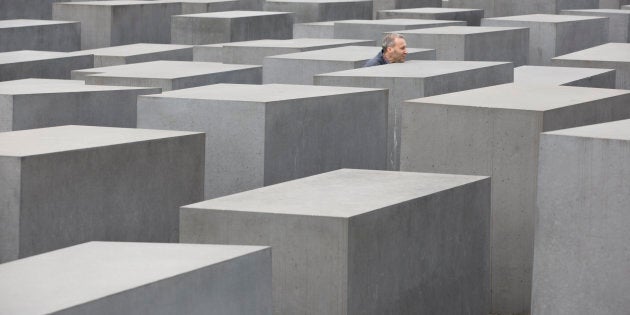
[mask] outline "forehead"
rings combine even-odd
[[[399,46],[406,45],[406,40],[403,38],[395,38],[394,41],[395,45]]]

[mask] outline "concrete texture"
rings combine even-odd
[[[448,93],[487,86],[513,82],[513,67],[512,63],[498,62],[447,61],[410,61],[405,63],[398,63],[316,75],[313,82],[317,85],[369,87],[374,88],[389,88],[388,131],[388,170],[399,170],[400,155],[400,128],[402,104],[406,100],[414,98]]]
[[[615,69],[609,69],[578,68],[568,67],[556,67],[534,66],[522,66],[514,69],[514,83],[521,85],[525,84],[532,85],[556,85],[573,86],[615,89]]]
[[[630,89],[630,44],[626,43],[610,43],[577,52],[557,57],[552,59],[552,66],[558,66],[581,67],[594,68],[607,68],[616,70],[616,88],[621,89]]]
[[[291,85],[247,85],[219,84],[215,85],[139,97],[138,107],[138,124],[141,128],[202,131],[207,133],[206,142],[205,199],[213,198],[345,167],[376,169],[386,169],[386,134],[387,90]]]
[[[198,45],[264,39],[290,39],[292,35],[293,13],[279,12],[241,11],[228,11],[224,12],[220,12],[180,15],[172,16],[171,39],[171,43],[180,44]]]
[[[0,108],[5,109],[0,111],[11,114],[0,120],[0,132],[66,125],[70,124],[136,128],[137,95],[161,93],[160,89],[86,85],[81,81],[42,79],[24,79],[22,80],[0,82]]]
[[[52,15],[52,3],[64,0],[0,0],[0,20],[21,19],[51,19]]]
[[[237,10],[241,9],[245,4],[237,0],[158,0],[161,2],[172,2],[177,3],[182,7],[177,14],[191,14],[213,12],[217,12]]]
[[[213,61],[234,64],[239,64],[262,65],[264,57],[292,53],[353,45],[362,46],[373,46],[377,43],[372,40],[338,39],[302,38],[297,39],[277,40],[261,40],[199,46],[195,46],[194,53],[194,61]]]
[[[625,6],[630,5],[630,0],[599,0],[599,8],[602,9],[619,9],[625,5]]]
[[[0,314],[206,314],[271,314],[271,251],[270,247],[147,243],[91,242],[0,265]]]
[[[379,51],[381,47],[357,46],[346,46],[335,48],[266,57],[263,63],[263,84],[271,83],[304,84],[309,85],[313,84],[313,77],[318,74],[354,69],[363,67],[367,61],[374,57]],[[432,49],[426,49],[408,48],[407,60],[435,60],[436,51]]]
[[[0,216],[10,220],[0,220],[1,263],[92,240],[124,241],[173,242],[178,240],[178,206],[203,200],[203,187],[204,135],[200,133],[103,127],[63,126],[0,133],[0,170],[8,175],[0,174],[0,194],[8,196],[9,202],[0,204]]]
[[[293,26],[293,38],[334,38],[334,21],[325,21],[323,22],[301,23],[295,23]]]
[[[170,22],[170,15],[180,14],[181,5],[175,2],[161,1],[88,1],[84,2],[65,2],[53,4],[53,20],[81,21],[81,49],[88,49],[139,43],[171,43]]]
[[[334,38],[348,38],[367,39],[374,40],[380,46],[385,33],[395,32],[399,33],[403,30],[420,29],[456,25],[465,25],[465,22],[461,21],[427,20],[413,19],[389,19],[385,20],[354,20],[338,21],[334,23]],[[431,48],[420,46],[411,46],[407,41],[408,47],[423,48]]]
[[[17,20],[0,20],[0,52],[22,50],[31,50],[60,51],[65,52],[79,50],[81,46],[80,39],[80,23],[68,21],[52,21],[19,19]]]
[[[499,18],[485,18],[481,21],[483,26],[522,27],[530,27],[529,42],[529,65],[551,65],[551,58],[568,53],[603,44],[607,41],[608,35],[608,19],[604,17],[594,17],[567,15],[533,14],[532,15],[514,16]]]
[[[28,78],[70,79],[71,71],[76,69],[93,68],[93,57],[90,55],[74,56],[68,53],[43,51],[22,50],[20,51],[4,52],[0,54],[0,81],[14,80]]]
[[[378,12],[382,10],[399,9],[413,8],[428,7],[438,7],[438,8],[442,6],[442,0],[375,0],[373,6],[373,17],[371,18],[376,18]]]
[[[630,275],[629,271],[630,251],[627,244],[630,239],[630,213],[629,177],[630,168],[630,120],[621,121],[543,133],[541,137],[539,164],[538,208],[536,226],[532,309],[535,314],[625,314],[630,308]]]
[[[488,280],[489,179],[484,177],[440,174],[428,174],[345,169],[181,207],[181,240],[185,242],[232,244],[270,244],[273,248],[273,292],[274,314],[488,314]]]
[[[529,29],[520,27],[490,27],[468,26],[449,26],[424,29],[407,30],[397,32],[405,36],[408,47],[436,48],[436,60],[482,61],[510,61],[516,66],[528,64],[529,36]]]
[[[101,68],[87,69],[83,73],[86,84],[150,87],[159,87],[164,91],[173,90],[220,83],[237,83],[260,84],[262,79],[262,67],[251,65],[239,65],[205,62],[167,61],[155,61],[149,62]],[[82,71],[73,72],[73,77],[80,77]]]
[[[531,14],[558,14],[561,10],[572,9],[597,9],[600,0],[512,0],[503,0],[499,1],[491,0],[449,0],[451,8],[468,8],[483,9],[486,17],[496,17],[511,16]]]
[[[567,15],[573,15],[596,16],[606,17],[609,19],[608,42],[615,42],[626,43],[630,42],[630,11],[618,9],[594,9],[590,10],[563,10],[560,14]]]
[[[416,19],[439,20],[451,20],[464,21],[469,26],[479,26],[481,20],[484,16],[484,11],[480,9],[452,8],[427,7],[422,8],[401,9],[393,10],[382,10],[377,12],[377,19]]]
[[[536,196],[539,136],[541,132],[628,118],[630,114],[630,91],[560,86],[532,86],[513,84],[502,85],[406,101],[403,107],[401,150],[401,171],[412,171],[467,174],[491,176],[492,182],[491,260],[492,264],[492,313],[506,314],[521,313],[529,314],[530,305]]]
[[[266,0],[262,8],[266,11],[271,11],[290,12],[294,13],[295,23],[303,23],[329,21],[352,19],[371,19],[373,14],[372,4],[373,0]]]
[[[76,54],[90,54],[94,55],[94,67],[102,67],[128,64],[161,60],[193,61],[193,46],[187,45],[155,44],[147,43],[134,44],[111,47],[80,51]]]

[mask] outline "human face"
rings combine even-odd
[[[404,63],[407,53],[406,41],[402,38],[394,38],[394,47],[388,47],[387,49],[385,58],[386,58],[388,62],[393,63]]]

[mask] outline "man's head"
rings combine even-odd
[[[407,54],[406,42],[403,36],[395,33],[391,33],[386,35],[383,39],[382,43],[383,53],[384,58],[390,63],[400,63],[404,62]]]

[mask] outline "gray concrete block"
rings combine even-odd
[[[615,69],[609,69],[580,68],[566,67],[525,66],[524,66],[514,68],[514,83],[521,85],[525,84],[532,85],[556,85],[573,86],[615,89]]]
[[[273,294],[274,314],[488,314],[488,281],[488,242],[490,185],[487,177],[345,169],[181,207],[181,241],[194,243],[247,244],[270,244],[273,248]]]
[[[504,0],[500,1],[490,0],[450,0],[450,6],[454,8],[468,8],[483,9],[486,17],[497,17],[521,15],[532,14],[558,14],[561,10],[574,9],[596,9],[600,0],[530,0],[526,1],[520,0]]]
[[[224,12],[220,12],[180,15],[172,16],[171,42],[177,44],[183,44],[198,45],[264,39],[290,39],[292,35],[293,14],[284,12],[238,11],[228,11]]]
[[[338,21],[334,23],[334,38],[348,38],[367,39],[374,40],[380,46],[385,33],[396,32],[400,33],[400,31],[405,30],[420,29],[456,25],[465,25],[465,22],[461,21],[429,20],[411,19],[388,19],[384,20],[354,20]],[[408,42],[408,47],[425,48],[431,47],[414,46],[410,46]]]
[[[69,124],[136,128],[137,117],[136,113],[137,95],[161,93],[160,89],[86,85],[81,81],[44,79],[24,79],[22,80],[0,82],[0,111],[11,114],[0,120],[0,132],[65,125]]]
[[[62,126],[0,133],[0,193],[5,201],[0,206],[0,263],[92,240],[123,241],[173,242],[178,240],[178,206],[203,200],[204,135],[200,133],[85,126]]]
[[[242,5],[239,0],[158,0],[161,2],[171,2],[178,3],[182,7],[177,14],[191,14],[213,12],[217,12],[237,10],[241,9]]]
[[[592,68],[608,68],[616,70],[616,88],[621,89],[630,89],[630,44],[626,43],[610,43],[577,52],[557,57],[552,59],[552,66],[558,66],[581,67]]]
[[[52,3],[63,0],[0,0],[0,20],[21,19],[51,19],[52,15]]]
[[[294,23],[303,23],[329,21],[352,19],[371,19],[373,14],[372,9],[373,0],[266,0],[263,5],[263,10],[268,11],[293,12],[295,19]]]
[[[334,39],[305,38],[278,40],[260,40],[208,45],[202,46],[196,46],[194,50],[195,54],[194,61],[215,61],[233,64],[241,64],[262,65],[264,57],[292,53],[345,46],[355,45],[360,46],[373,46],[377,43],[372,40]],[[220,59],[216,60],[218,56]]]
[[[484,16],[484,11],[480,9],[452,8],[426,7],[424,8],[398,9],[396,10],[382,10],[377,12],[377,19],[417,19],[440,20],[452,20],[465,21],[467,26],[479,26],[481,20]]]
[[[293,38],[334,38],[334,21],[325,21],[323,22],[301,23],[295,23],[293,26]]]
[[[127,65],[80,70],[73,73],[73,78],[84,78],[86,84],[148,87],[158,87],[165,91],[187,88],[220,83],[233,83],[260,84],[262,80],[262,66],[246,65],[238,65],[209,62],[163,61],[154,61]]]
[[[20,51],[4,52],[0,54],[0,81],[14,80],[28,78],[70,79],[71,71],[76,69],[80,69],[93,67],[93,55],[86,55],[74,56],[70,53],[41,51],[22,50]]]
[[[402,110],[401,170],[410,171],[487,175],[492,178],[492,216],[491,220],[492,274],[492,313],[506,314],[529,313],[531,289],[537,177],[539,136],[541,132],[626,118],[630,116],[630,91],[560,86],[536,86],[507,84],[407,101]]]
[[[374,57],[381,48],[380,47],[358,46],[347,46],[335,48],[266,57],[263,63],[263,83],[267,84],[271,83],[304,84],[309,85],[313,84],[313,77],[318,74],[354,69],[363,67],[367,61]],[[435,50],[431,49],[426,49],[408,48],[407,60],[435,60]]]
[[[621,8],[621,9],[626,10],[630,10],[630,5],[623,5]]]
[[[529,29],[520,27],[490,27],[468,26],[449,26],[435,28],[398,31],[406,37],[407,46],[412,47],[436,48],[436,60],[484,61],[510,61],[516,66],[528,64],[529,38]]]
[[[193,46],[187,45],[156,44],[146,43],[140,43],[134,44],[111,47],[94,49],[77,52],[76,54],[89,54],[94,55],[94,67],[102,67],[120,65],[144,62],[162,60],[193,61]]]
[[[443,6],[442,0],[374,0],[373,7],[373,18],[376,18],[378,12],[382,10],[404,9],[409,8],[432,7],[439,7]]]
[[[595,17],[564,15],[531,14],[533,15],[514,16],[499,18],[485,18],[481,21],[483,26],[522,27],[530,27],[529,44],[529,65],[551,65],[551,58],[568,53],[603,44],[607,42],[608,34],[608,19],[604,17]]]
[[[159,1],[87,1],[85,2],[77,2],[57,3],[53,4],[53,18],[58,20],[81,21],[81,49],[88,49],[139,43],[171,43],[170,22],[170,16],[180,13],[181,7],[180,3]]]
[[[400,155],[400,128],[402,104],[406,100],[414,98],[441,94],[512,82],[513,78],[513,64],[504,62],[443,61],[410,61],[405,63],[398,63],[316,75],[313,82],[317,85],[370,87],[375,88],[389,88],[388,129],[388,169],[399,170]]]
[[[376,169],[386,169],[386,134],[387,90],[295,85],[247,85],[219,84],[215,85],[139,97],[138,107],[138,124],[141,128],[203,131],[207,133],[206,142],[205,195],[207,199],[230,194],[345,167]]]
[[[259,246],[243,246],[110,242],[91,242],[0,265],[0,313],[5,314],[223,314],[271,314],[271,248]]]
[[[630,0],[599,0],[599,8],[602,9],[619,9],[625,5],[630,5]]]
[[[0,20],[0,52],[22,50],[31,50],[60,51],[64,52],[80,50],[80,22],[62,21],[32,20],[20,19],[18,20]]]
[[[628,174],[630,174],[630,120],[613,122],[543,133],[540,141],[538,203],[535,244],[532,311],[537,314],[625,314],[630,308],[630,273],[628,273],[630,227],[630,202]]]
[[[594,9],[590,10],[563,10],[560,14],[567,15],[601,16],[609,18],[608,42],[618,42],[625,43],[630,42],[630,11],[617,9]]]

